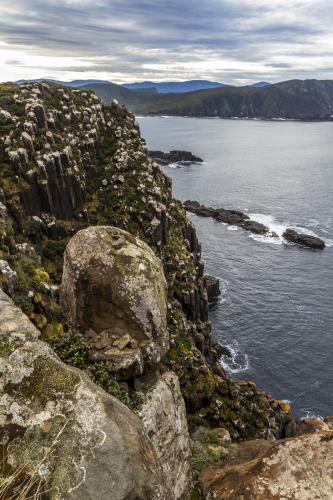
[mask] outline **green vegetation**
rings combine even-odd
[[[87,87],[95,91],[98,96],[108,102],[116,98],[133,112],[137,114],[156,115],[201,116],[230,118],[235,117],[255,117],[272,118],[277,117],[310,120],[331,119],[331,109],[333,102],[333,82],[327,81],[308,80],[304,81],[292,80],[264,87],[227,87],[208,89],[184,93],[156,94],[138,93],[138,91],[128,90],[124,93],[113,84],[103,84]]]

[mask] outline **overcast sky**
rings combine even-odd
[[[244,84],[262,80],[274,82],[294,78],[333,78],[333,0],[105,0],[0,0],[0,82],[26,78],[51,77],[64,80],[93,78],[110,80],[118,83],[142,80],[170,80],[207,79],[234,84]]]

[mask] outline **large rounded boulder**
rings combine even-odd
[[[63,276],[61,290],[61,301],[70,327],[85,335],[91,349],[91,358],[95,361],[106,361],[118,376],[126,378],[143,373],[146,367],[158,363],[167,351],[169,343],[166,323],[167,297],[166,283],[161,263],[150,247],[139,239],[120,229],[106,226],[88,228],[78,232],[69,243],[65,252]]]

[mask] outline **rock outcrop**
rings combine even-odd
[[[141,374],[150,367],[159,363],[168,350],[169,342],[166,320],[167,303],[166,298],[166,284],[161,263],[148,245],[124,231],[114,227],[100,226],[81,230],[73,237],[66,249],[61,289],[61,303],[69,325],[85,335],[88,339],[92,360],[108,361],[114,371],[123,378]]]
[[[325,242],[321,239],[317,237],[310,235],[299,233],[291,229],[287,229],[283,234],[283,236],[288,242],[299,245],[307,247],[314,249],[325,249]]]
[[[138,413],[142,421],[147,434],[153,444],[163,469],[167,483],[171,490],[171,498],[175,500],[188,498],[190,494],[192,485],[192,474],[191,451],[189,435],[186,417],[185,404],[180,389],[179,381],[173,372],[169,371],[160,376],[155,384],[148,390],[141,394],[144,401]]]
[[[179,150],[173,150],[167,153],[160,151],[153,150],[149,151],[150,158],[151,157],[161,165],[168,165],[174,163],[181,164],[185,164],[202,163],[203,161],[202,159],[192,154],[191,152]]]
[[[89,349],[89,359],[93,362],[103,362],[107,364],[108,373],[135,386],[135,406],[159,459],[174,499],[187,499],[190,493],[192,483],[191,464],[191,454],[185,406],[177,376],[171,370],[159,375],[157,366],[168,351],[169,337],[166,321],[167,302],[166,297],[166,284],[161,263],[148,245],[121,229],[105,226],[98,226],[80,230],[72,239],[65,250],[64,269],[61,290],[61,302],[70,326],[84,335]],[[156,377],[156,382],[152,387],[152,382]]]
[[[214,209],[214,208],[205,206],[196,201],[187,200],[182,204],[187,211],[202,217],[210,217],[219,222],[240,227],[247,231],[254,233],[254,234],[275,236],[271,234],[268,227],[249,218],[249,216],[238,210],[228,210],[221,208]]]
[[[106,499],[123,500],[131,498],[164,500],[171,498],[160,463],[139,419],[124,405],[92,383],[84,373],[61,362],[54,354],[48,345],[38,339],[40,333],[4,293],[0,291],[0,425],[2,466],[0,472],[0,491],[3,498],[17,498],[21,494],[27,497],[48,493],[48,498],[95,499]]]
[[[233,444],[228,447],[228,453],[221,463],[208,468],[200,474],[200,483],[203,494],[203,498],[208,500],[213,498],[234,500],[242,498],[248,500],[274,500],[287,499],[294,500],[317,499],[331,499],[333,495],[333,479],[332,475],[333,459],[333,431],[321,431],[294,438],[274,442],[261,440],[251,441],[237,445]]]
[[[219,279],[215,277],[209,275],[205,275],[203,279],[204,286],[205,286],[207,290],[208,300],[210,304],[213,304],[217,302],[221,294],[219,283]]]

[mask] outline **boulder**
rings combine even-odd
[[[203,282],[205,287],[207,290],[208,299],[209,303],[216,303],[221,293],[219,285],[219,279],[215,277],[209,275],[205,275],[203,278]]]
[[[242,225],[243,223],[249,219],[249,217],[245,214],[240,211],[236,210],[227,210],[222,208],[218,208],[220,209],[215,210],[214,217],[214,219],[220,222],[221,222],[238,226]]]
[[[139,411],[139,415],[143,423],[145,429],[154,447],[163,469],[167,482],[170,486],[173,500],[189,498],[192,484],[191,455],[191,449],[186,417],[185,404],[180,389],[179,381],[176,375],[172,372],[167,372],[158,378],[157,382],[149,391],[144,394],[144,403]]]
[[[305,234],[301,234],[292,229],[288,229],[283,233],[283,237],[289,242],[300,245],[308,247],[314,249],[325,249],[325,242],[320,238]]]
[[[46,344],[38,340],[39,331],[0,289],[0,430],[2,465],[0,471],[1,491],[6,498],[17,498],[17,493],[34,498],[47,491],[51,498],[118,500],[124,500],[129,498],[162,500],[171,498],[159,461],[139,419],[127,407],[92,383],[84,373],[61,362]]]
[[[266,226],[262,224],[252,220],[246,220],[242,225],[243,228],[247,231],[249,231],[255,234],[261,235],[265,235],[269,232],[269,228]]]
[[[286,499],[295,500],[316,499],[333,499],[333,479],[332,475],[333,459],[333,431],[322,431],[279,441],[273,441],[259,440],[229,445],[227,457],[220,463],[204,470],[200,475],[199,480],[204,499],[218,498],[222,499],[271,500]]]
[[[119,372],[119,376],[126,378],[143,373],[146,367],[157,364],[167,352],[169,344],[166,322],[167,300],[166,283],[160,261],[148,245],[126,232],[115,227],[102,226],[88,228],[78,232],[69,243],[65,252],[61,294],[61,302],[69,325],[74,329],[86,335],[90,345],[93,360],[108,361],[114,372]],[[125,346],[119,344],[119,339],[127,335],[132,339]]]

